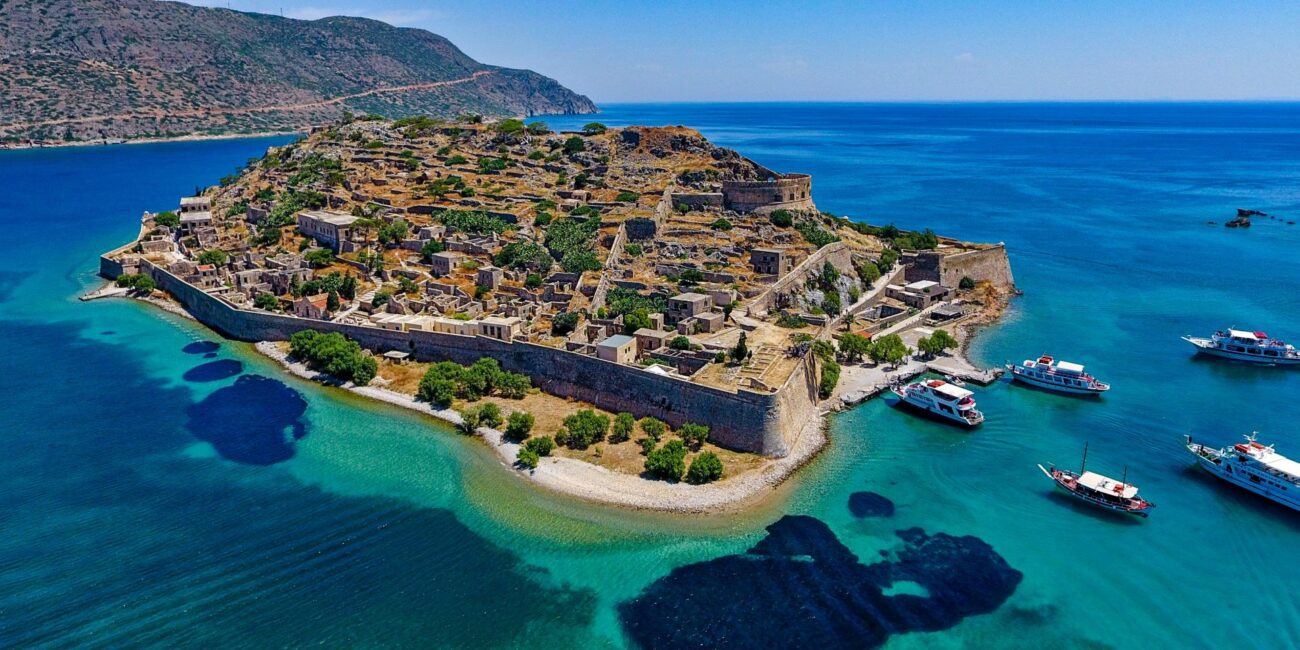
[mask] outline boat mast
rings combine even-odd
[[[1088,443],[1086,440],[1085,447],[1083,453],[1083,458],[1081,463],[1081,467],[1080,474],[1082,475],[1086,467],[1086,459],[1088,447]]]

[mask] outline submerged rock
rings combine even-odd
[[[824,650],[873,647],[883,644],[891,634],[949,629],[968,616],[993,611],[1013,593],[1023,576],[981,540],[971,536],[929,535],[917,527],[896,532],[903,546],[874,563],[864,564],[819,520],[805,516],[787,516],[768,527],[768,535],[746,552],[677,568],[635,598],[619,605],[619,615],[630,638],[644,648],[718,647],[745,648],[815,647]]]
[[[878,517],[891,517],[895,511],[895,507],[892,501],[880,494],[867,491],[851,493],[848,500],[848,507],[851,513],[857,518]]]

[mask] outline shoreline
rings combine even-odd
[[[115,140],[81,141],[65,142],[61,141],[24,144],[0,144],[0,151],[14,151],[84,147],[103,147],[107,146],[185,142],[264,138],[295,135],[304,136],[310,131],[305,129],[248,133],[208,134],[193,134],[178,136],[138,138]]]
[[[514,464],[520,445],[504,440],[500,431],[481,426],[477,434],[495,453],[506,469],[523,477],[539,487],[594,503],[640,510],[679,513],[714,513],[752,505],[770,495],[796,471],[815,457],[829,443],[827,411],[819,409],[816,417],[807,423],[787,456],[769,460],[760,468],[704,485],[693,485],[685,482],[671,483],[616,472],[578,459],[555,456],[542,457],[536,470],[522,470]],[[451,409],[435,409],[412,396],[377,386],[359,386],[324,375],[290,359],[274,342],[262,341],[253,345],[259,353],[279,363],[287,371],[295,376],[430,416],[452,426],[462,423],[459,414]]]

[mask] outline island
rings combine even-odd
[[[230,338],[250,341],[297,373],[443,418],[490,444],[519,474],[549,488],[596,501],[661,510],[708,511],[753,501],[796,470],[826,443],[825,413],[869,397],[903,374],[940,370],[924,359],[949,362],[942,371],[984,377],[950,352],[975,326],[996,318],[1015,289],[1005,247],[877,226],[817,210],[810,175],[772,170],[685,127],[608,127],[594,122],[577,132],[554,132],[545,123],[471,116],[453,121],[424,117],[392,119],[352,117],[315,129],[303,140],[268,150],[265,156],[169,211],[143,214],[139,238],[100,258],[100,273],[114,283],[99,294],[135,295],[183,312]]]

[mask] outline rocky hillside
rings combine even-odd
[[[593,113],[597,108],[586,98],[535,72],[484,65],[470,58],[445,38],[422,30],[398,28],[373,20],[340,17],[309,21],[153,0],[0,0],[0,138],[6,143],[101,140],[295,130],[337,119],[346,111],[399,117],[416,114],[447,116],[468,112],[503,116],[548,113]]]

